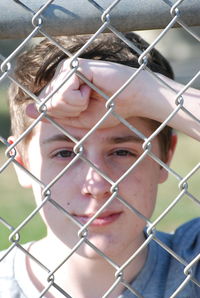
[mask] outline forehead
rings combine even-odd
[[[111,141],[115,142],[132,141],[139,142],[143,142],[145,137],[150,136],[153,131],[152,125],[150,120],[141,118],[132,117],[128,119],[129,127],[125,126],[126,125],[120,123],[114,127],[108,128],[100,128],[93,131],[91,135],[87,139],[87,141],[90,140],[96,144],[101,142],[102,143],[111,142]],[[78,141],[84,137],[89,131],[89,129],[82,128],[78,128],[67,126],[63,126],[65,131],[69,134],[69,138],[66,137],[65,133],[60,131],[55,127],[51,124],[46,124],[48,123],[41,122],[37,128],[35,132],[35,136],[39,137],[41,144],[48,144],[55,141]]]

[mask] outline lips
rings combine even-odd
[[[98,217],[93,220],[89,226],[104,226],[110,224],[114,222],[121,216],[122,212],[112,212],[109,211],[101,213]],[[77,220],[83,224],[85,224],[96,214],[94,213],[90,214],[84,215],[75,214],[73,215]]]

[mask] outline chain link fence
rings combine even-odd
[[[192,201],[199,208],[200,201],[189,189],[190,179],[196,175],[200,167],[200,162],[188,173],[183,177],[158,158],[151,150],[152,141],[167,124],[182,110],[199,123],[198,119],[185,108],[183,99],[185,91],[196,81],[200,74],[199,69],[196,73],[178,94],[174,90],[174,99],[176,107],[160,126],[148,138],[115,112],[115,101],[117,97],[127,86],[129,82],[135,80],[138,74],[145,69],[157,80],[161,80],[157,74],[150,71],[146,65],[146,58],[151,50],[161,41],[171,28],[178,25],[188,32],[195,39],[200,42],[200,36],[191,29],[190,25],[194,25],[198,17],[190,14],[190,9],[199,8],[194,12],[200,14],[200,6],[198,1],[188,2],[183,0],[175,1],[162,0],[156,1],[159,7],[165,7],[167,24],[160,24],[155,26],[164,27],[162,31],[146,50],[142,52],[124,36],[123,31],[130,30],[135,30],[135,26],[126,24],[125,28],[118,13],[122,6],[131,11],[133,7],[142,12],[146,9],[145,5],[128,1],[118,0],[106,2],[89,0],[84,2],[87,16],[90,10],[95,13],[95,22],[94,28],[88,28],[87,21],[84,26],[80,26],[82,18],[72,33],[88,33],[92,30],[96,30],[88,41],[76,54],[72,55],[58,43],[53,36],[57,29],[46,26],[46,21],[51,24],[51,19],[47,12],[57,8],[62,12],[69,10],[66,3],[51,0],[44,3],[40,2],[39,8],[35,11],[35,4],[28,1],[12,1],[14,5],[29,18],[29,28],[32,27],[28,34],[24,33],[24,41],[6,58],[0,54],[1,66],[1,72],[0,83],[7,79],[16,84],[37,103],[40,115],[22,135],[11,145],[2,137],[0,139],[4,147],[7,160],[0,167],[0,174],[4,173],[12,163],[28,174],[42,189],[43,200],[19,226],[14,227],[4,218],[0,217],[0,224],[5,226],[10,232],[9,240],[12,244],[1,257],[2,262],[16,247],[40,266],[46,273],[46,285],[38,297],[44,297],[50,288],[55,288],[62,297],[71,297],[68,293],[61,288],[55,277],[60,268],[70,260],[83,244],[88,246],[115,269],[114,283],[109,287],[102,297],[109,297],[118,285],[123,285],[133,297],[142,297],[142,293],[137,291],[124,276],[124,271],[151,242],[155,242],[165,250],[175,259],[182,264],[185,277],[183,281],[174,291],[171,297],[177,297],[190,282],[200,286],[200,282],[193,276],[193,269],[200,260],[200,253],[193,258],[189,263],[170,248],[156,236],[156,227],[176,205],[185,197]],[[99,35],[105,31],[112,32],[132,48],[139,53],[140,68],[116,93],[109,97],[90,82],[78,71],[77,65],[71,69],[68,79],[75,73],[96,92],[105,99],[106,113],[87,133],[82,139],[78,140],[48,115],[48,110],[46,105],[61,86],[55,90],[42,101],[14,78],[13,73],[13,65],[17,56],[35,36],[45,37],[72,59],[72,65],[84,51]],[[75,143],[74,150],[76,154],[73,160],[47,185],[36,177],[16,161],[16,147],[44,118]],[[141,220],[146,222],[147,228],[147,239],[122,265],[117,264],[88,239],[88,229],[92,223],[115,199],[120,202]],[[30,253],[20,242],[20,234],[29,222],[43,209],[46,204],[50,204],[78,227],[78,235],[79,239],[68,255],[53,269],[47,268],[46,264]],[[120,178],[114,181],[103,172],[84,155],[84,144],[88,139],[104,122],[111,115],[126,127],[143,141],[143,153]],[[119,194],[120,183],[139,165],[146,156],[148,156],[169,172],[176,179],[179,190],[179,194],[173,199],[171,204],[152,222]],[[51,189],[71,167],[76,166],[77,160],[82,160],[91,167],[110,184],[111,196],[101,208],[83,225],[79,222],[51,196]],[[147,29],[145,24],[140,29]],[[148,22],[143,18],[140,22]],[[73,22],[78,22],[75,16]],[[73,30],[71,25],[67,30]],[[129,18],[133,17],[129,11]],[[152,17],[147,19],[152,21]]]

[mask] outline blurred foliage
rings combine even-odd
[[[15,228],[33,211],[36,206],[33,197],[32,191],[29,189],[24,189],[19,185],[12,163],[0,174],[0,191],[1,195],[0,206],[0,218],[2,218],[12,226]],[[22,230],[20,233],[20,243],[25,243],[29,241],[41,239],[45,235],[46,229],[38,213]],[[7,227],[0,222],[0,250],[7,248],[11,244],[8,240],[9,236],[11,232]],[[4,155],[5,148],[1,147],[0,152],[0,169],[4,163],[7,159]]]
[[[4,84],[0,90],[0,136],[6,138],[9,136],[10,132],[10,119],[8,111],[7,93],[7,89],[8,85],[6,84]]]

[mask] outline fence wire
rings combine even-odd
[[[175,1],[159,0],[164,5],[168,5],[171,19],[167,25],[145,51],[142,51],[134,44],[124,36],[125,35],[112,25],[112,14],[114,10],[124,0],[115,0],[104,9],[98,1],[88,0],[91,6],[99,11],[101,24],[97,31],[93,34],[86,44],[75,54],[73,55],[55,40],[55,38],[45,31],[44,20],[45,11],[53,4],[57,4],[55,0],[46,1],[37,11],[33,11],[27,2],[12,0],[25,11],[30,13],[30,22],[32,22],[32,30],[20,45],[6,58],[0,54],[1,64],[1,72],[0,83],[7,79],[16,84],[36,102],[40,114],[16,141],[11,145],[1,136],[0,140],[5,148],[5,152],[7,159],[4,163],[0,165],[0,173],[4,173],[12,163],[19,167],[42,188],[42,194],[43,198],[41,202],[25,220],[18,226],[14,227],[8,222],[6,218],[0,217],[0,224],[5,226],[10,232],[9,240],[11,244],[9,248],[3,255],[0,261],[4,259],[17,247],[24,254],[28,256],[46,272],[46,285],[38,297],[44,297],[48,290],[52,288],[56,289],[64,297],[70,297],[69,293],[65,291],[58,284],[55,276],[62,266],[69,261],[82,245],[86,245],[92,249],[115,269],[115,281],[104,294],[103,297],[109,297],[118,285],[122,285],[137,297],[143,297],[125,278],[125,270],[138,255],[147,247],[150,242],[155,242],[165,250],[175,259],[183,265],[183,272],[185,275],[185,279],[174,292],[170,297],[175,297],[180,294],[187,284],[191,282],[200,286],[200,281],[196,280],[193,274],[193,269],[200,259],[200,254],[195,256],[189,264],[156,236],[156,225],[186,196],[196,204],[199,209],[200,202],[198,198],[187,188],[191,178],[196,174],[200,167],[200,162],[187,174],[183,177],[172,169],[154,154],[151,150],[151,146],[152,142],[162,129],[181,111],[188,114],[192,118],[199,123],[200,122],[184,105],[184,93],[200,75],[200,71],[197,72],[179,93],[167,86],[170,90],[174,92],[174,100],[176,107],[173,111],[153,133],[148,137],[145,136],[125,119],[115,112],[115,102],[117,97],[127,86],[132,81],[145,69],[151,76],[160,81],[166,86],[166,82],[162,81],[160,77],[147,68],[146,58],[148,54],[164,37],[177,24],[189,33],[195,40],[200,41],[200,36],[192,30],[182,18],[181,6],[184,0]],[[100,90],[82,75],[79,71],[77,63],[77,59],[85,50],[100,34],[100,33],[111,31],[130,47],[140,55],[139,60],[140,67],[137,71],[116,93],[109,97]],[[16,57],[26,48],[27,44],[38,34],[44,36],[72,59],[72,68],[65,81],[52,92],[42,101],[13,77],[13,70]],[[108,256],[92,243],[88,238],[88,229],[93,221],[115,200],[117,200],[121,203],[140,219],[146,222],[147,228],[147,237],[145,242],[121,265],[117,264]],[[39,179],[17,162],[16,157],[16,147],[44,118],[75,143],[74,150],[76,154],[72,161],[46,185],[44,182]],[[137,160],[117,181],[114,181],[89,160],[84,153],[84,145],[86,141],[106,120],[110,115],[114,116],[118,121],[143,140],[143,153]],[[81,140],[78,140],[53,119],[48,114],[48,109],[47,104],[59,89],[75,72],[82,80],[105,99],[106,113],[88,132]],[[79,239],[68,255],[53,269],[48,268],[44,262],[38,259],[20,244],[20,234],[26,226],[40,211],[46,204],[49,204],[77,226]],[[167,208],[153,221],[149,220],[137,209],[123,198],[119,192],[120,183],[141,163],[146,156],[148,156],[167,170],[169,174],[175,177],[179,190],[178,194]],[[52,187],[60,180],[62,176],[74,166],[80,159],[91,167],[110,184],[111,195],[106,202],[90,219],[87,223],[83,224],[78,221],[62,206],[57,202],[56,198],[52,198],[51,191]]]

